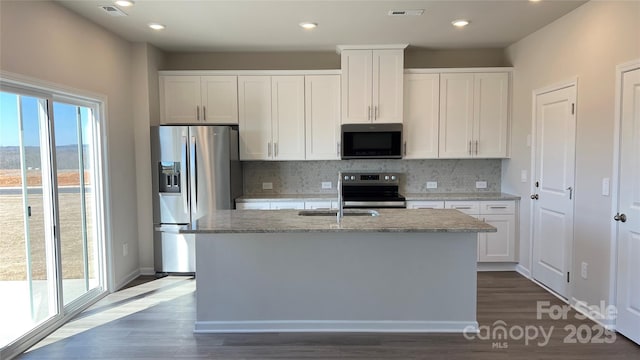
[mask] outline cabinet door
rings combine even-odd
[[[278,160],[305,160],[305,138],[304,117],[305,113],[304,106],[304,76],[273,76],[271,80],[272,84],[272,130],[273,152],[273,159]]]
[[[482,215],[483,220],[496,228],[498,232],[492,233],[479,233],[478,260],[482,262],[511,262],[515,261],[515,215]]]
[[[473,128],[473,110],[474,74],[441,74],[440,79],[440,110],[439,133],[439,158],[467,158],[471,157]]]
[[[200,76],[174,76],[164,75],[159,77],[160,85],[160,96],[161,124],[174,124],[197,123],[201,118],[201,97]]]
[[[240,149],[240,160],[265,160],[272,158],[273,147],[271,141],[271,108],[272,104],[271,97],[271,78],[268,76],[238,76],[239,125]]]
[[[316,76],[305,76],[305,102],[306,160],[334,160],[340,158],[340,149],[339,145],[340,139],[340,75],[314,75]]]
[[[237,76],[202,76],[201,81],[202,111],[202,121],[214,124],[238,124],[238,99]]]
[[[372,108],[372,50],[343,50],[341,55],[342,83],[342,123],[364,123],[371,122]]]
[[[474,136],[473,151],[475,157],[488,158],[505,158],[508,154],[508,103],[509,79],[507,73],[488,73],[484,74],[475,74],[474,95]]]
[[[408,159],[429,159],[438,157],[439,115],[439,74],[407,74],[404,80],[404,120],[403,125],[404,149],[403,158]]]
[[[404,61],[403,50],[373,50],[373,73],[372,96],[372,121],[382,123],[403,123],[403,83]]]

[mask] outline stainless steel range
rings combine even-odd
[[[399,182],[401,174],[395,173],[349,173],[343,172],[341,176],[342,184],[342,198],[344,202],[344,208],[406,208],[406,201],[405,197],[399,194]]]

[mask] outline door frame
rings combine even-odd
[[[621,135],[622,115],[621,111],[622,101],[622,82],[623,74],[636,69],[640,69],[640,58],[628,62],[617,65],[615,71],[615,85],[614,126],[613,153],[611,191],[611,220],[619,207],[620,155]],[[609,290],[609,296],[608,303],[617,307],[617,294],[618,260],[618,231],[617,222],[611,221],[610,230],[610,267]],[[615,320],[607,320],[605,324],[611,329],[616,329]]]
[[[576,131],[577,133],[578,89],[578,77],[576,76],[559,82],[536,89],[532,90],[532,110],[531,131],[530,146],[531,144],[530,163],[530,195],[535,193],[536,158],[537,146],[537,124],[536,120],[537,116],[537,96],[570,87],[575,87],[576,95]],[[573,290],[572,281],[568,282],[566,290],[566,299],[561,296],[534,278],[534,225],[535,205],[534,201],[529,201],[529,278],[562,301],[569,303],[572,298]],[[573,237],[569,245],[570,251],[568,271],[572,272],[573,264],[573,249],[574,241]],[[575,201],[573,202],[574,220],[572,226],[575,227]],[[574,169],[576,165],[574,154]],[[574,185],[575,183],[575,174],[574,176]]]

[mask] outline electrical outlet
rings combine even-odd
[[[475,184],[477,189],[486,189],[487,187],[487,182],[485,181],[476,181],[476,183]]]
[[[581,276],[583,279],[587,279],[588,275],[588,265],[586,262],[582,262],[581,265]]]
[[[263,182],[262,185],[262,189],[265,190],[271,190],[273,189],[273,185],[272,182]]]
[[[128,243],[124,243],[123,246],[123,257],[129,256],[128,255]]]
[[[322,182],[321,184],[321,188],[324,189],[332,189],[332,182],[330,181],[326,182]]]
[[[437,189],[438,185],[437,181],[427,181],[426,186],[427,189]]]

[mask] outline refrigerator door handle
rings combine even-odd
[[[191,188],[192,214],[198,213],[197,212],[198,191],[197,184],[197,167],[196,144],[196,137],[192,135],[191,139],[190,158],[190,172]]]
[[[181,194],[183,201],[184,208],[184,212],[188,214],[190,212],[189,201],[189,192],[187,191],[189,178],[187,168],[188,170],[187,157],[188,149],[187,136],[182,136],[181,164],[181,165],[181,169],[180,169],[182,176],[180,176],[181,188]]]

